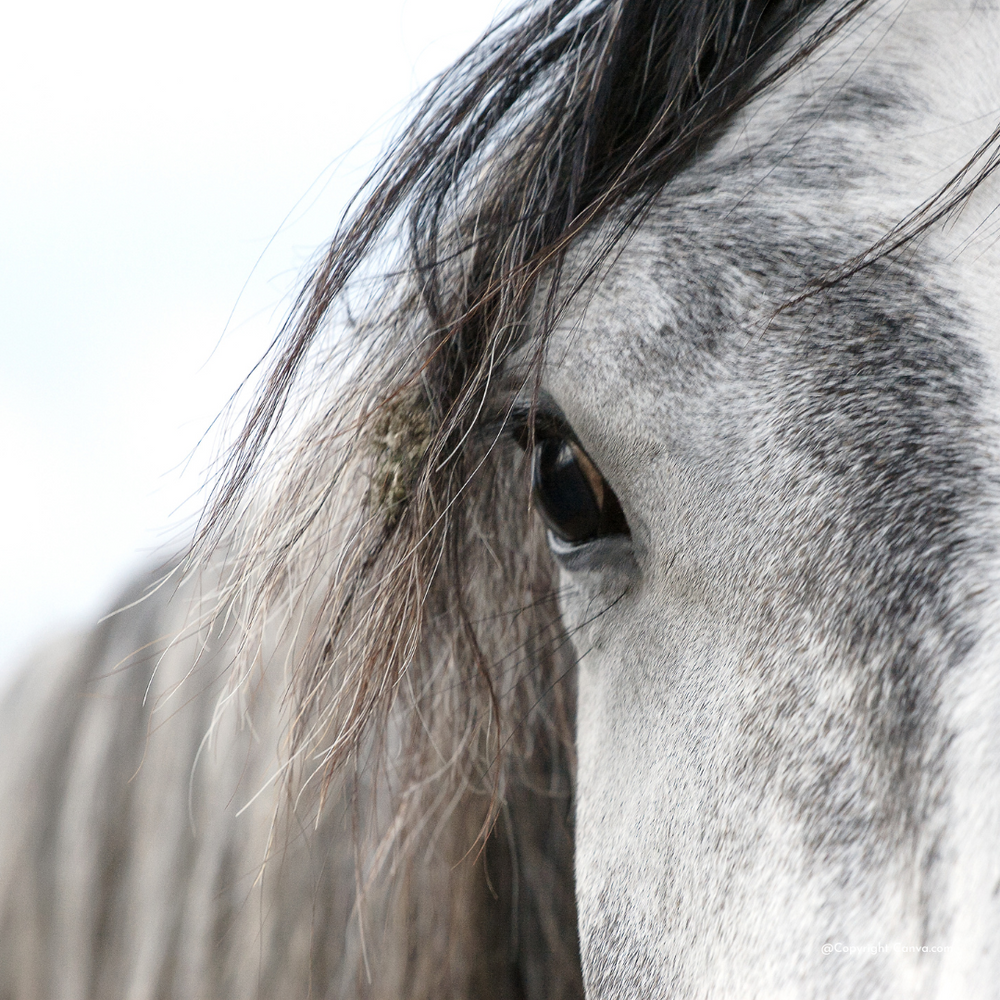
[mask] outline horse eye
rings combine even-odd
[[[575,442],[560,437],[547,437],[536,441],[533,457],[533,495],[536,506],[548,528],[562,541],[577,544],[602,536],[629,533],[627,523],[618,500],[592,461]]]

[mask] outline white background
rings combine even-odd
[[[474,42],[496,14],[499,0],[290,0],[269,4],[179,0],[166,6],[91,0],[87,4],[41,2],[9,5],[0,34],[0,514],[0,677],[45,636],[95,620],[128,576],[186,535],[215,443],[195,446],[277,331],[306,263],[327,236],[414,92]]]

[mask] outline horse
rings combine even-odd
[[[348,211],[283,326],[190,551],[136,581],[99,626],[39,652],[5,698],[0,734],[0,998],[264,998],[277,996],[407,998],[985,997],[1000,983],[1000,685],[999,260],[1000,10],[972,0],[550,0],[513,9],[428,90]]]

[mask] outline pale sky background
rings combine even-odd
[[[413,92],[467,48],[494,18],[501,0],[285,0],[280,4],[180,0],[166,6],[93,0],[86,4],[42,1],[8,6],[0,38],[0,507],[4,529],[0,549],[0,681],[39,640],[97,619],[128,577],[186,533],[213,444],[192,454],[199,439],[266,347],[285,314],[305,264],[327,237]]]

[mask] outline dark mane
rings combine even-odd
[[[479,912],[490,927],[513,928],[498,948],[502,967],[517,966],[518,996],[581,996],[572,875],[573,659],[558,620],[551,563],[541,532],[529,515],[523,465],[516,443],[500,434],[514,396],[534,376],[507,370],[511,354],[529,344],[525,313],[542,276],[549,294],[530,331],[536,369],[554,311],[562,253],[580,231],[613,213],[621,222],[595,255],[594,268],[630,232],[664,184],[710,144],[737,109],[789,71],[865,5],[863,0],[838,7],[780,64],[776,53],[819,5],[814,1],[732,0],[557,0],[511,12],[435,84],[363,189],[304,289],[272,351],[271,367],[236,443],[199,536],[202,555],[226,543],[228,579],[220,606],[239,605],[244,622],[244,657],[252,663],[275,616],[295,638],[288,696],[289,791],[301,809],[303,789],[317,788],[316,810],[343,776],[379,770],[396,819],[390,828],[405,859],[439,849],[484,865],[493,899],[477,906],[453,902],[451,913]],[[460,993],[462,935],[428,901],[409,896],[409,941],[420,940],[420,956],[402,962],[413,996]],[[473,892],[446,865],[437,893]],[[355,790],[355,808],[376,810]]]
[[[507,356],[524,341],[524,313],[540,274],[547,274],[552,298],[562,253],[575,236],[596,220],[627,204],[624,220],[599,254],[610,254],[666,182],[711,142],[735,111],[794,67],[865,5],[854,0],[837,7],[785,61],[762,73],[788,38],[818,6],[816,0],[602,0],[596,3],[558,0],[516,7],[432,86],[414,116],[362,188],[272,347],[272,363],[224,469],[199,535],[202,549],[212,549],[237,520],[270,453],[309,358],[336,340],[354,376],[320,424],[330,448],[340,449],[339,474],[358,459],[379,482],[365,494],[364,557],[333,621],[335,636],[362,585],[376,588],[372,600],[412,569],[423,580],[444,578],[457,595],[466,588],[462,566],[439,563],[445,537],[462,537],[460,495],[469,496],[482,458],[461,447],[476,426],[491,426],[494,393]],[[296,509],[294,525],[262,576],[277,579],[290,552],[335,491],[332,485],[310,510]],[[348,294],[366,276],[362,320],[344,316]],[[402,239],[406,249],[387,274],[372,282],[379,263]],[[368,670],[395,676],[402,665],[370,660]],[[551,315],[532,334],[541,344]],[[379,447],[387,436],[406,446]],[[379,631],[377,613],[364,630]],[[424,627],[421,615],[406,624]]]
[[[854,0],[837,7],[791,57],[761,78],[760,71],[819,5],[817,0],[602,0],[596,3],[560,0],[522,5],[489,30],[477,44],[433,84],[413,118],[362,187],[272,347],[273,362],[220,483],[202,534],[216,534],[225,526],[283,412],[291,386],[319,332],[356,271],[377,252],[380,239],[405,235],[408,247],[399,267],[416,281],[420,309],[441,343],[450,343],[462,371],[474,371],[489,330],[518,314],[540,272],[552,266],[571,239],[591,222],[637,196],[632,222],[652,196],[747,102],[794,67],[865,5]],[[463,379],[448,378],[449,385],[427,389],[434,408],[445,414],[462,395]],[[466,256],[461,294],[457,299],[441,243]]]

